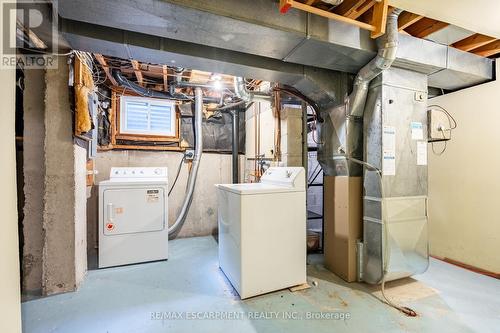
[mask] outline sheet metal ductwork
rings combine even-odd
[[[335,176],[361,176],[363,170],[361,165],[352,161],[348,158],[363,159],[363,125],[362,120],[370,82],[384,71],[390,67],[396,58],[398,43],[398,17],[402,10],[395,8],[387,17],[386,33],[376,41],[379,46],[378,55],[362,68],[355,77],[352,91],[342,104],[331,107],[321,113],[322,122],[318,122],[318,159],[326,175]]]
[[[360,255],[360,277],[363,281],[373,284],[401,278],[424,272],[428,266],[427,206],[428,184],[427,146],[427,75],[397,68],[391,68],[383,73],[373,81],[370,87],[364,115],[364,138],[365,146],[364,161],[378,169],[380,173],[369,168],[364,169],[363,225],[363,239],[362,248],[357,250]]]

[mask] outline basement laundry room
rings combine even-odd
[[[499,106],[500,6],[496,1],[316,0],[193,1],[1,0],[2,38],[0,54],[2,177],[0,252],[0,332],[110,332],[499,332],[500,322],[500,230],[498,196],[500,190],[498,141]]]

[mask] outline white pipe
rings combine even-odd
[[[192,201],[200,162],[202,154],[203,146],[202,126],[203,110],[203,96],[201,87],[195,87],[195,114],[194,118],[195,124],[195,150],[191,170],[189,174],[186,194],[179,213],[175,222],[168,230],[169,238],[171,239],[175,238],[182,227],[184,223]]]

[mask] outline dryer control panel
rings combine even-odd
[[[110,179],[135,178],[167,178],[167,167],[112,167],[110,173]]]

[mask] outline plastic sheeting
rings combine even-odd
[[[207,119],[203,119],[202,127],[204,147],[203,151],[211,152],[230,153],[232,152],[232,118],[230,113],[226,111],[217,116],[213,116]],[[190,104],[184,104],[181,108],[181,141],[187,142],[190,147],[194,146],[194,126],[191,114]],[[240,111],[241,113],[239,119],[240,126],[239,141],[239,153],[243,154],[245,151],[245,120],[244,113]]]

